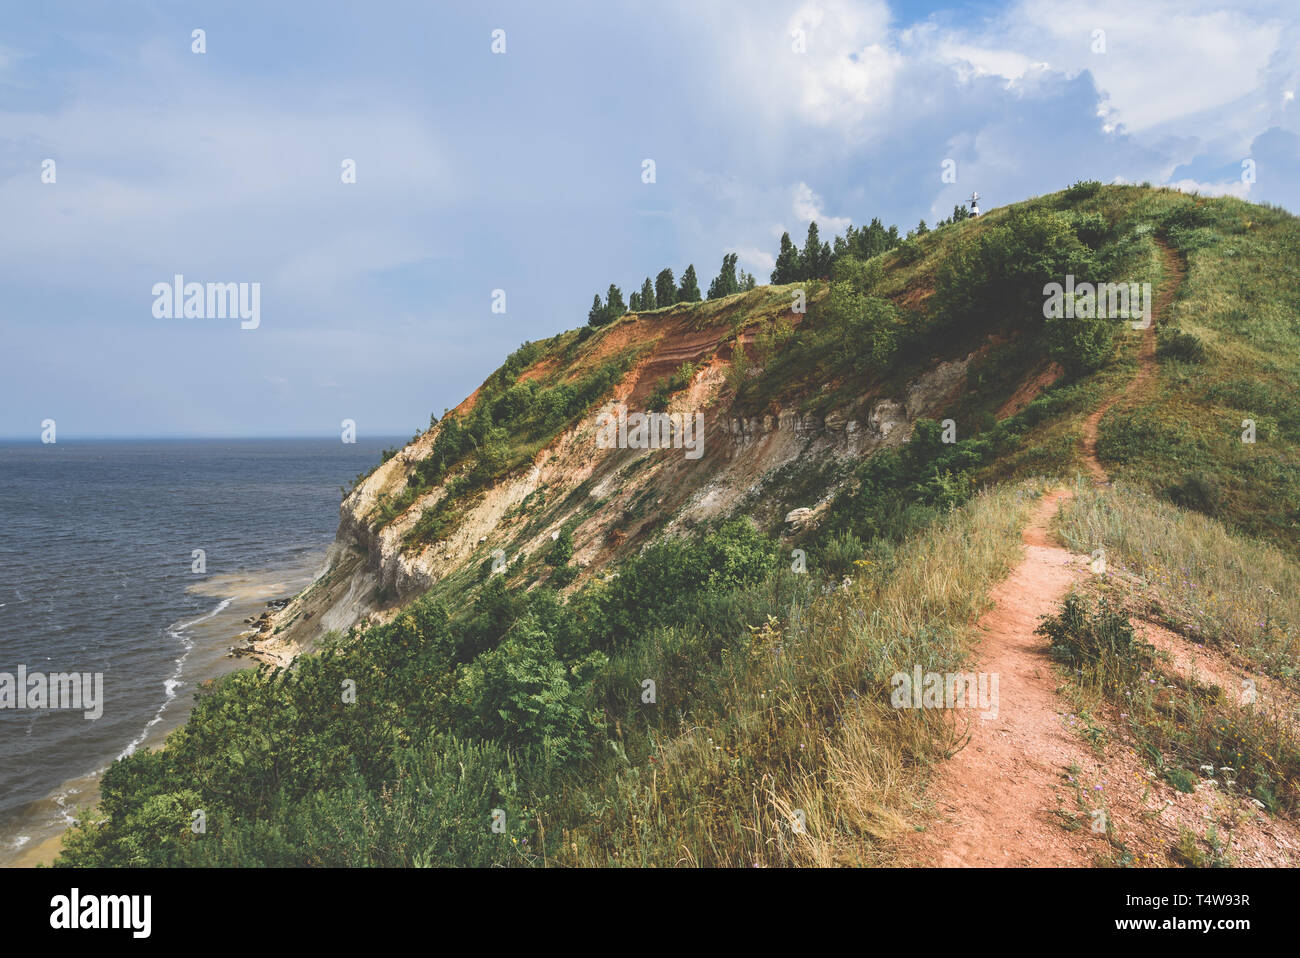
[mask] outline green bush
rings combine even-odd
[[[1017,210],[996,226],[986,228],[951,252],[936,272],[935,319],[940,329],[969,324],[1023,324],[1036,322],[1043,316],[1044,286],[1072,274],[1078,282],[1090,280],[1095,269],[1092,253],[1078,238],[1067,215],[1040,210]]]
[[[217,831],[191,843],[175,863],[193,866],[350,867],[491,867],[529,863],[528,838],[534,831],[523,818],[523,802],[519,795],[517,764],[508,752],[495,743],[468,743],[447,735],[398,755],[394,776],[381,793],[370,788],[362,778],[348,776],[342,786],[304,796],[296,802],[279,805],[265,818]],[[493,831],[494,817],[499,814],[501,831]]]
[[[1158,329],[1157,356],[1162,359],[1172,359],[1190,363],[1203,363],[1207,357],[1204,345],[1200,339],[1194,335],[1174,328],[1166,329]]]
[[[1055,616],[1043,616],[1035,633],[1051,642],[1050,654],[1054,661],[1102,681],[1105,687],[1113,689],[1132,683],[1151,658],[1152,649],[1149,644],[1137,639],[1126,614],[1104,598],[1093,604],[1078,592],[1071,592],[1063,601],[1060,613]]]
[[[486,739],[508,738],[524,749],[543,748],[565,762],[590,754],[590,735],[597,719],[583,708],[583,689],[605,658],[597,652],[567,666],[557,655],[551,637],[531,614],[518,621],[500,645],[481,654],[458,672],[455,696],[460,728],[470,735]]]
[[[1099,180],[1081,180],[1068,187],[1063,193],[1062,202],[1068,205],[1072,205],[1095,196],[1103,186]]]
[[[1110,226],[1105,217],[1098,213],[1083,213],[1075,212],[1070,215],[1071,225],[1081,242],[1094,250],[1100,247],[1110,232]]]
[[[544,561],[550,566],[564,566],[574,554],[574,545],[570,529],[567,526],[561,529],[552,546],[548,551]]]
[[[1107,362],[1114,351],[1115,336],[1118,328],[1116,321],[1108,318],[1086,318],[1077,316],[1048,317],[1043,321],[1049,355],[1071,374],[1078,375],[1098,369]]]
[[[837,340],[841,357],[856,368],[882,370],[888,367],[896,351],[898,342],[897,308],[888,300],[863,294],[848,282],[835,282],[832,286],[821,314],[828,330]]]

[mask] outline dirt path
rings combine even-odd
[[[919,836],[913,853],[921,864],[945,866],[1088,866],[1095,857],[1089,832],[1065,833],[1054,811],[1069,797],[1061,769],[1087,760],[1085,747],[1063,722],[1063,708],[1042,639],[1033,634],[1040,616],[1054,612],[1072,584],[1086,574],[1086,560],[1050,542],[1047,525],[1068,492],[1059,488],[1044,496],[1023,533],[1025,559],[990,595],[997,605],[977,623],[981,651],[975,669],[999,676],[998,714],[993,720],[973,719],[969,744],[946,763],[931,793],[940,820]]]
[[[976,670],[1000,676],[997,718],[973,720],[968,744],[944,765],[930,792],[938,818],[901,851],[906,861],[943,866],[1091,866],[1108,846],[1107,840],[1084,829],[1067,832],[1057,811],[1069,813],[1075,788],[1064,772],[1071,766],[1097,772],[1097,760],[1067,724],[1068,707],[1059,695],[1045,641],[1033,633],[1041,616],[1054,613],[1071,586],[1088,574],[1088,558],[1070,552],[1051,541],[1047,529],[1061,502],[1073,494],[1060,487],[1044,496],[1022,534],[1026,557],[990,595],[996,606],[976,624],[980,642]],[[1163,269],[1150,324],[1142,333],[1137,374],[1122,393],[1109,397],[1087,420],[1083,429],[1084,461],[1095,482],[1106,483],[1109,478],[1095,456],[1099,421],[1117,400],[1139,397],[1155,379],[1155,324],[1169,307],[1186,272],[1184,262],[1166,243],[1158,240]]]
[[[1152,311],[1152,321],[1143,332],[1138,358],[1139,362],[1136,375],[1123,392],[1109,397],[1088,417],[1083,426],[1084,461],[1095,483],[1107,483],[1109,478],[1097,459],[1096,450],[1100,420],[1120,398],[1131,398],[1142,394],[1155,377],[1156,364],[1155,359],[1156,346],[1155,329],[1160,317],[1165,315],[1186,275],[1186,265],[1181,256],[1163,240],[1157,238],[1156,242],[1162,262],[1162,274]]]

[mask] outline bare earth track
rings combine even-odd
[[[1129,398],[1143,394],[1154,379],[1156,367],[1155,358],[1156,345],[1155,330],[1158,319],[1166,313],[1186,275],[1186,266],[1180,255],[1162,241],[1157,240],[1162,262],[1162,278],[1152,310],[1152,321],[1143,332],[1139,353],[1139,364],[1137,372],[1123,394],[1109,396],[1085,421],[1083,429],[1084,461],[1094,481],[1102,483],[1108,482],[1109,478],[1098,462],[1096,451],[1100,420],[1120,398]]]
[[[909,863],[944,866],[1090,866],[1107,846],[1106,839],[1087,830],[1065,831],[1060,817],[1075,786],[1063,772],[1070,766],[1097,771],[1096,757],[1068,726],[1069,707],[1059,694],[1045,640],[1034,634],[1040,616],[1055,612],[1072,585],[1086,574],[1088,558],[1070,552],[1051,541],[1047,529],[1061,502],[1073,494],[1062,487],[1045,494],[1022,536],[1025,558],[990,595],[996,606],[978,622],[977,670],[999,676],[999,710],[995,719],[972,718],[969,744],[939,769],[929,794],[938,818],[924,832],[908,838],[901,853]],[[1098,423],[1116,401],[1140,396],[1155,379],[1155,324],[1167,311],[1186,272],[1183,262],[1171,248],[1159,242],[1163,270],[1150,325],[1143,331],[1137,374],[1121,395],[1112,396],[1086,420],[1083,432],[1084,463],[1096,483],[1109,481],[1096,456]]]

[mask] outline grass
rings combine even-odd
[[[1156,392],[1137,408],[1114,410],[1101,424],[1100,456],[1114,475],[1279,544],[1293,555],[1300,554],[1300,401],[1293,385],[1300,377],[1300,287],[1293,280],[1300,268],[1300,220],[1287,213],[1226,198],[1209,201],[1162,190],[1135,195],[1124,223],[1144,221],[1161,226],[1187,258],[1188,273],[1180,294],[1160,329],[1159,374]],[[1240,441],[1245,419],[1256,421],[1257,435],[1254,444]]]
[[[751,367],[712,399],[731,415],[857,413],[880,397],[903,398],[915,377],[939,361],[975,355],[963,385],[926,414],[955,419],[959,442],[944,446],[923,422],[903,450],[856,460],[807,447],[783,469],[758,478],[736,509],[783,533],[785,510],[835,496],[818,527],[780,545],[806,548],[810,575],[783,567],[758,581],[702,595],[687,625],[635,628],[581,688],[583,710],[599,717],[594,757],[556,771],[522,773],[544,863],[568,865],[889,865],[896,838],[916,828],[930,770],[962,744],[964,729],[952,710],[896,710],[889,704],[890,676],[918,665],[938,673],[962,670],[991,588],[1020,557],[1020,532],[1046,480],[1080,472],[1082,423],[1134,377],[1139,335],[1121,328],[1111,360],[1095,372],[1063,377],[1016,415],[997,421],[997,411],[1024,378],[1045,367],[1050,343],[1033,315],[1001,316],[996,301],[952,317],[938,336],[931,304],[939,266],[982,230],[1008,222],[1010,208],[941,228],[868,262],[869,294],[892,301],[900,346],[886,369],[864,364],[840,329],[818,323],[826,282],[761,288],[710,302],[682,304],[633,317],[523,345],[490,377],[459,418],[477,429],[474,443],[405,473],[428,479],[422,488],[395,478],[368,518],[380,526],[425,501],[405,544],[416,548],[449,535],[492,484],[528,462],[615,388],[668,328],[716,331],[722,355],[753,333],[743,353]],[[1296,691],[1295,652],[1300,620],[1300,404],[1297,400],[1300,234],[1293,216],[1227,199],[1208,201],[1166,190],[1089,185],[1017,204],[1022,210],[1059,211],[1092,236],[1109,279],[1154,277],[1158,235],[1187,257],[1188,278],[1159,329],[1158,374],[1149,394],[1117,405],[1101,422],[1100,455],[1119,481],[1107,491],[1080,484],[1056,531],[1078,553],[1105,548],[1111,571],[1073,598],[1049,630],[1075,709],[1067,721],[1100,755],[1119,732],[1134,742],[1158,778],[1186,791],[1210,775],[1282,816],[1300,809],[1300,748],[1285,718],[1178,675],[1129,626],[1134,614],[1157,621]],[[618,497],[591,498],[599,475],[534,491],[429,592],[452,610],[473,610],[502,585],[501,604],[483,606],[486,622],[547,577],[576,577],[576,566],[549,567],[544,529],[573,529],[578,550],[598,536],[635,528],[625,553],[654,537],[662,479],[645,457],[622,471]],[[381,626],[337,641],[381,681],[441,635],[431,617],[426,634]],[[450,721],[441,689],[473,662],[432,657],[413,680],[438,708],[393,723],[402,736],[437,732]],[[1220,861],[1217,835],[1183,837],[1175,854],[1192,865]],[[658,382],[650,406],[666,406],[692,379],[685,366]],[[514,729],[489,740],[471,727],[475,747],[520,760]],[[308,755],[305,762],[368,762],[373,746]],[[1074,772],[1076,808],[1061,813],[1068,827],[1082,827],[1091,811]],[[578,618],[597,608],[604,582],[571,596]],[[496,547],[511,560],[508,575],[489,577],[485,564]],[[367,800],[388,803],[390,779],[368,783]],[[810,312],[796,325],[789,306],[802,286]],[[229,734],[266,724],[260,714],[239,717]],[[429,802],[412,791],[404,800],[417,821]],[[1256,421],[1257,442],[1240,442],[1241,420]],[[529,636],[547,639],[543,604]],[[647,677],[658,683],[654,704],[640,697]],[[402,718],[411,698],[404,691],[390,704]],[[457,795],[456,770],[437,766]],[[458,434],[444,415],[445,447]],[[312,741],[333,741],[332,721]],[[149,771],[147,754],[124,767]],[[454,863],[421,850],[420,862]],[[361,806],[345,796],[343,818]]]
[[[564,865],[810,865],[885,863],[889,839],[909,827],[929,764],[947,756],[961,736],[951,719],[928,710],[900,713],[889,704],[889,676],[921,662],[927,670],[953,671],[966,660],[968,629],[987,604],[987,592],[1019,558],[1019,534],[1040,487],[1026,483],[983,493],[899,547],[888,571],[858,576],[848,589],[796,593],[789,605],[755,603],[755,626],[726,646],[688,695],[667,704],[671,714],[646,733],[633,736],[630,717],[602,785],[578,784],[562,803],[588,812],[566,832]],[[611,683],[635,689],[642,677],[681,671],[673,663],[692,656],[691,636],[668,630],[610,665]]]
[[[1121,483],[1112,490],[1079,489],[1057,518],[1057,533],[1072,550],[1086,554],[1103,547],[1107,558],[1107,574],[1088,583],[1087,595],[1071,593],[1058,616],[1044,624],[1044,633],[1052,638],[1054,656],[1068,667],[1075,705],[1095,710],[1108,702],[1155,772],[1181,791],[1192,791],[1199,778],[1222,778],[1224,789],[1236,789],[1276,814],[1293,815],[1300,807],[1300,743],[1293,720],[1278,703],[1252,703],[1237,690],[1204,684],[1179,674],[1150,646],[1134,639],[1128,618],[1139,616],[1162,622],[1178,633],[1222,651],[1247,674],[1261,670],[1295,689],[1294,655],[1300,611],[1300,566],[1275,546],[1254,541],[1204,516],[1179,509]]]
[[[1255,541],[1204,515],[1183,510],[1121,482],[1109,491],[1078,487],[1076,497],[1062,508],[1056,527],[1065,544],[1078,553],[1089,554],[1104,547],[1111,571],[1132,577],[1142,601],[1138,611],[1198,641],[1243,657],[1257,668],[1300,690],[1295,658],[1300,648],[1300,563],[1276,546]]]

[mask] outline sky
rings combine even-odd
[[[359,436],[411,435],[471,392],[517,345],[584,324],[593,294],[616,282],[628,294],[648,275],[693,263],[705,288],[728,251],[765,283],[783,230],[800,242],[812,218],[825,237],[876,216],[903,229],[942,218],[977,189],[984,209],[1059,190],[1079,179],[1152,183],[1300,209],[1300,6],[1288,3],[1109,2],[891,3],[871,0],[453,3],[218,2],[5,2],[0,24],[0,436],[37,441],[51,418],[60,437],[337,435],[348,418]],[[188,282],[259,284],[257,327],[233,318],[160,314],[155,285]]]

